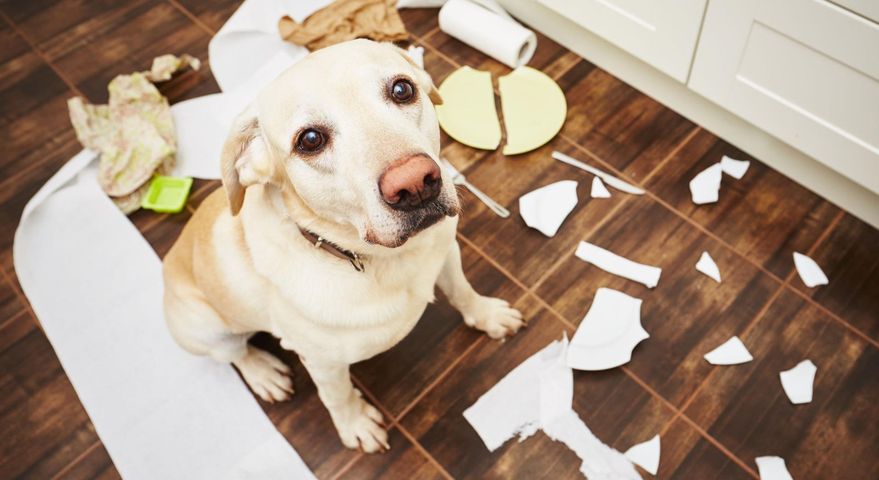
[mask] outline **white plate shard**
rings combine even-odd
[[[760,480],[793,480],[793,479],[786,467],[784,459],[777,456],[765,456],[761,457],[757,457],[755,460],[759,470]]]
[[[815,286],[828,284],[829,280],[827,276],[814,260],[807,256],[798,252],[794,252],[793,257],[796,268],[799,275],[805,285],[810,288]]]
[[[596,176],[597,177],[593,177],[590,194],[592,198],[609,198],[611,195],[600,178]]]
[[[606,271],[643,284],[649,288],[654,288],[658,283],[661,273],[661,268],[656,267],[635,262],[607,250],[585,241],[581,241],[575,253],[577,257]]]
[[[722,174],[721,163],[715,163],[698,174],[690,181],[689,185],[693,202],[697,204],[713,203],[718,201]]]
[[[753,358],[743,343],[737,336],[734,336],[710,352],[703,356],[710,363],[716,365],[733,365],[750,362]]]
[[[716,282],[721,283],[721,275],[718,267],[710,255],[707,251],[703,251],[696,265],[697,270],[715,280]]]
[[[724,155],[721,160],[721,168],[724,173],[731,176],[736,179],[741,179],[745,174],[749,168],[750,162],[748,161],[736,160]]]
[[[520,197],[519,202],[520,215],[528,226],[536,229],[548,237],[554,237],[561,225],[576,205],[578,200],[577,193],[577,182],[572,180],[564,180],[539,188]]]
[[[642,328],[640,314],[641,300],[609,288],[599,288],[591,306],[575,333],[568,348],[567,365],[578,370],[596,371],[614,368],[629,362],[634,348],[642,341],[649,338],[649,334]]]
[[[660,436],[657,434],[648,441],[634,445],[627,450],[624,454],[631,461],[640,466],[650,473],[655,476],[657,473],[660,460],[660,454],[661,450],[660,441]]]
[[[785,393],[793,404],[811,403],[813,395],[813,384],[817,369],[814,363],[807,359],[799,363],[793,368],[789,370],[780,372],[780,380]]]

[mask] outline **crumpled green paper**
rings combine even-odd
[[[175,163],[176,139],[173,120],[167,99],[161,95],[152,82],[166,81],[176,72],[188,66],[198,70],[200,64],[197,59],[188,55],[163,55],[154,59],[151,70],[118,76],[108,84],[109,100],[108,105],[95,105],[87,103],[81,96],[68,99],[69,114],[78,139],[83,146],[101,152],[97,182],[123,212],[128,213],[138,209],[154,173],[169,174]]]

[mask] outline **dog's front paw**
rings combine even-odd
[[[490,337],[496,339],[502,339],[517,333],[519,329],[525,325],[522,314],[516,309],[511,307],[508,302],[498,298],[486,297],[481,297],[462,313],[466,324],[484,332]]]
[[[379,411],[360,397],[360,392],[355,390],[357,394],[354,401],[345,407],[343,411],[334,416],[334,421],[343,444],[347,447],[353,449],[359,449],[366,453],[372,453],[389,450],[388,435],[383,426],[383,417]]]

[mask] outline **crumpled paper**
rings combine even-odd
[[[68,100],[68,107],[71,121],[81,145],[101,153],[98,175],[98,183],[124,213],[130,213],[138,209],[154,173],[169,174],[175,165],[176,140],[173,120],[167,99],[161,95],[152,82],[166,81],[176,72],[188,66],[197,69],[201,66],[199,60],[186,54],[179,57],[169,54],[155,58],[149,71],[116,76],[108,85],[109,101],[107,105],[95,105],[87,103],[83,97],[75,97]]]
[[[396,0],[339,0],[313,13],[301,23],[286,15],[280,19],[278,25],[280,36],[286,41],[304,46],[313,51],[342,42],[358,38],[368,38],[375,41],[397,42],[409,40],[409,35],[394,4]]]

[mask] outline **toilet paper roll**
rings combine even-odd
[[[512,68],[524,65],[530,60],[534,53],[537,41],[535,34],[517,23],[493,0],[449,0],[441,9],[439,15],[439,27],[444,32],[496,59]]]

